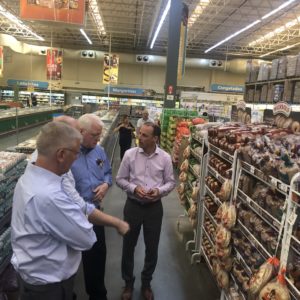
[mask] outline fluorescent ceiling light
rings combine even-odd
[[[239,31],[231,35],[225,39],[218,43],[213,46],[205,51],[205,53],[207,53],[213,49],[219,46],[225,42],[236,36],[241,33],[247,30],[263,20],[269,17],[274,14],[283,9],[295,1],[297,0],[288,0],[290,1],[286,1],[286,2],[262,17],[262,18],[256,21],[245,27]],[[271,35],[270,35],[271,37],[273,36]]]
[[[252,47],[265,41],[272,38],[273,37],[282,32],[287,30],[292,27],[295,26],[300,23],[300,16],[288,22],[285,25],[281,26],[270,32],[258,39],[248,44],[248,46]]]
[[[209,5],[210,1],[211,0],[200,0],[194,11],[190,17],[189,16],[188,23],[188,27],[192,27],[193,25],[199,17],[203,12],[205,8]]]
[[[298,43],[284,47],[273,51],[267,53],[260,56],[260,58],[262,58],[266,56],[270,55],[277,52],[287,50],[294,47],[298,45],[300,45],[300,42],[298,42]]]
[[[45,41],[43,40],[45,39],[35,33],[19,19],[15,16],[12,14],[0,4],[0,14],[1,14],[15,24],[20,28],[24,30],[29,34],[37,39],[41,41]]]
[[[80,29],[81,34],[85,37],[89,44],[92,44],[92,42],[87,35],[83,29]]]
[[[101,35],[106,35],[106,33],[104,25],[102,18],[100,14],[98,5],[97,0],[89,0],[89,12],[90,12],[95,23],[98,31],[100,34]]]
[[[153,37],[152,41],[150,45],[150,49],[152,49],[159,33],[162,26],[167,15],[167,14],[169,11],[171,4],[171,0],[168,0],[168,2],[162,15],[157,28]]]
[[[291,0],[287,1],[281,5],[277,8],[273,10],[267,14],[262,17],[263,20],[269,17],[274,14],[283,9],[292,3],[296,1],[297,0]]]
[[[248,25],[240,30],[234,33],[218,43],[213,46],[205,51],[205,53],[207,53],[214,49],[215,48],[226,42],[230,40],[234,37],[235,37],[241,33],[249,29],[257,24],[261,22],[261,20],[257,20],[252,23]]]

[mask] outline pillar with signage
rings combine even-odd
[[[165,88],[164,86],[165,91],[164,108],[175,108],[176,98],[177,81],[178,71],[178,63],[179,57],[180,39],[181,25],[182,17],[183,5],[181,0],[172,0],[170,9],[169,18],[168,43],[168,48],[166,69]]]

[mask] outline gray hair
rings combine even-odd
[[[58,149],[63,148],[68,148],[73,147],[76,141],[81,141],[82,137],[78,130],[65,123],[61,122],[49,122],[41,128],[41,130],[37,138],[36,146],[39,154],[46,156],[50,156],[54,154]]]
[[[101,119],[97,116],[93,114],[83,114],[78,120],[80,128],[83,129],[90,130],[92,126],[92,124],[98,124],[102,129],[104,125]]]

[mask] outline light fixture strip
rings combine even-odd
[[[296,17],[298,18],[293,19],[293,20],[286,23],[285,25],[281,26],[270,32],[258,39],[248,44],[248,46],[252,47],[269,39],[270,39],[275,36],[275,35],[287,30],[292,27],[298,25],[296,24],[300,23],[300,16]]]
[[[19,19],[15,16],[12,14],[0,4],[0,14],[1,14],[9,20],[15,24],[20,28],[24,30],[31,35],[37,39],[41,41],[45,41],[43,40],[45,39],[35,33]]]
[[[262,17],[262,21],[263,20],[271,16],[279,11],[283,9],[292,3],[296,1],[297,0],[290,0],[288,1],[287,1],[281,5],[277,8],[273,10],[267,14]]]
[[[210,48],[205,51],[205,53],[207,53],[214,49],[215,48],[226,42],[230,40],[234,37],[247,30],[259,23],[261,22],[261,20],[257,20],[252,23],[248,25],[240,30],[234,33],[223,40],[219,42]]]
[[[170,9],[171,4],[171,0],[168,0],[167,4],[162,15],[157,28],[153,37],[152,41],[150,45],[150,49],[152,49],[159,33],[162,26],[168,13]]]
[[[300,42],[298,42],[298,43],[284,47],[273,51],[267,53],[260,56],[260,58],[262,58],[266,56],[268,56],[274,53],[290,49],[291,48],[295,47],[299,45],[300,45]]]
[[[205,51],[205,53],[207,53],[234,37],[243,32],[249,29],[255,25],[259,23],[263,20],[274,14],[283,9],[295,1],[297,0],[288,0],[290,1],[286,1],[286,2],[262,17],[261,19],[257,20],[249,25],[238,31],[232,35],[231,35],[213,46]]]
[[[81,34],[85,37],[88,42],[88,43],[92,45],[92,42],[87,35],[83,29],[80,29]]]
[[[89,0],[89,2],[90,12],[95,23],[98,31],[100,34],[101,35],[106,35],[106,33],[103,21],[101,16],[100,13],[97,1],[95,0]]]

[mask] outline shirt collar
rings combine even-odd
[[[58,183],[60,184],[62,180],[62,177],[44,168],[37,166],[33,163],[29,163],[28,167],[30,172],[34,173],[37,176],[45,176],[49,179],[54,183]]]
[[[87,154],[92,150],[95,148],[88,148],[82,145],[80,147],[80,152],[83,154]]]
[[[159,154],[159,149],[157,145],[156,146],[154,153],[153,153],[149,156],[147,155],[149,157],[153,156],[155,154]],[[143,149],[139,147],[138,149],[139,153],[144,153],[146,155],[145,153]]]

